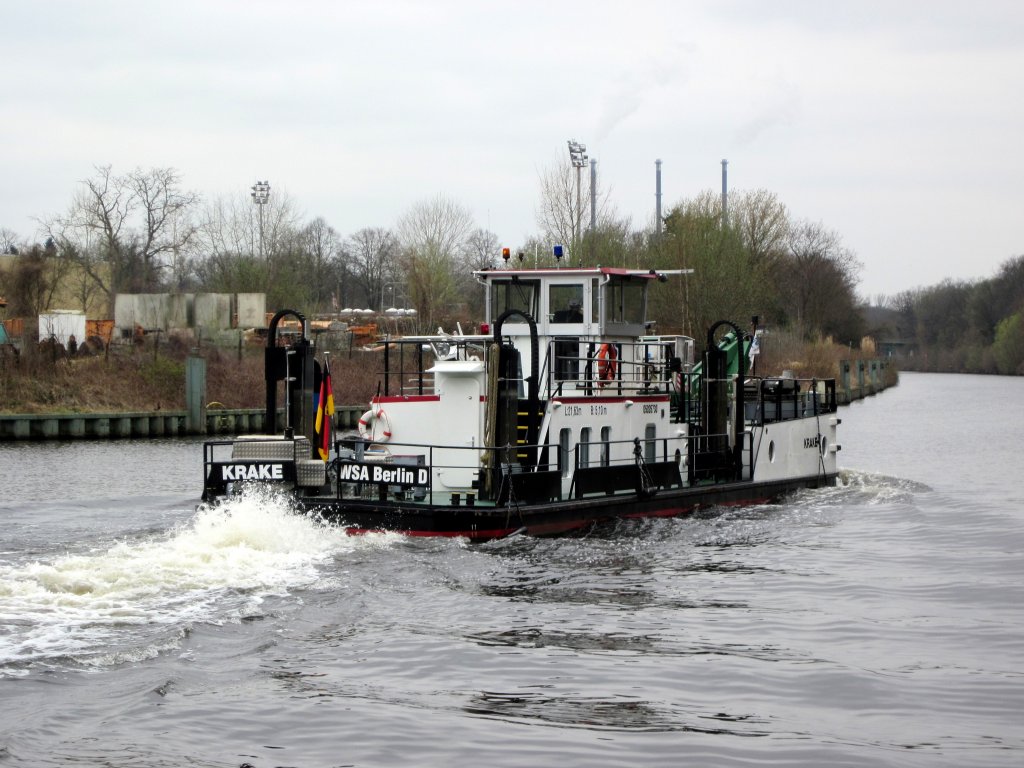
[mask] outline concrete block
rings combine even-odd
[[[262,293],[240,293],[236,295],[237,317],[237,328],[266,328],[266,295]]]

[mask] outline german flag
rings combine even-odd
[[[317,404],[315,424],[315,430],[317,438],[317,450],[322,460],[327,462],[331,445],[331,425],[335,412],[332,383],[328,356],[325,354],[324,370],[321,381]]]

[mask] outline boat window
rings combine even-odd
[[[584,322],[583,307],[583,284],[573,284],[569,285],[549,285],[548,304],[549,319],[556,323],[580,323]]]
[[[610,450],[611,430],[611,426],[605,426],[601,428],[601,451],[600,460],[601,466],[610,466]]]
[[[593,279],[591,287],[592,323],[596,324],[600,322],[600,309],[599,300],[600,292],[598,279]]]
[[[536,320],[538,311],[537,302],[539,293],[537,281],[511,280],[497,280],[492,282],[491,289],[491,300],[492,320],[496,320],[506,311],[510,309],[517,309],[528,314]],[[523,322],[518,317],[510,319],[510,322]]]
[[[570,470],[570,452],[571,428],[561,428],[559,435],[559,449],[558,453],[560,470],[563,477],[568,477]]]
[[[606,308],[606,320],[613,323],[636,324],[643,324],[645,320],[644,313],[644,284],[639,281],[632,281],[618,280],[610,282],[607,288],[608,301]]]
[[[652,463],[656,461],[657,457],[656,453],[657,445],[656,441],[657,429],[655,424],[651,423],[646,425],[645,430],[645,446],[644,448],[645,454],[644,458],[646,462]]]
[[[589,466],[590,447],[591,435],[591,428],[585,427],[580,430],[579,455],[579,467],[584,468]]]

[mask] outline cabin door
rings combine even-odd
[[[452,448],[435,448],[433,452],[435,489],[446,490],[457,489],[468,490],[477,478],[482,456],[478,450],[471,450],[482,445],[481,430],[483,407],[479,379],[472,376],[446,376],[440,393],[441,417],[441,431],[431,442]]]

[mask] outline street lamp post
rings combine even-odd
[[[579,261],[578,249],[579,241],[579,231],[581,224],[581,169],[587,165],[588,157],[586,153],[586,146],[574,140],[569,140],[568,145],[571,162],[576,171],[576,189],[577,195],[575,215],[573,219],[573,230],[572,234],[573,244],[573,251],[571,256]]]
[[[393,306],[394,302],[394,283],[381,283],[380,299],[380,312],[385,313],[385,292],[387,292],[390,297],[390,301],[387,306]]]
[[[269,202],[270,190],[271,188],[268,181],[257,181],[251,188],[251,195],[254,204],[258,205],[259,221],[259,253],[261,260],[264,258],[264,237],[263,214],[264,206]]]

